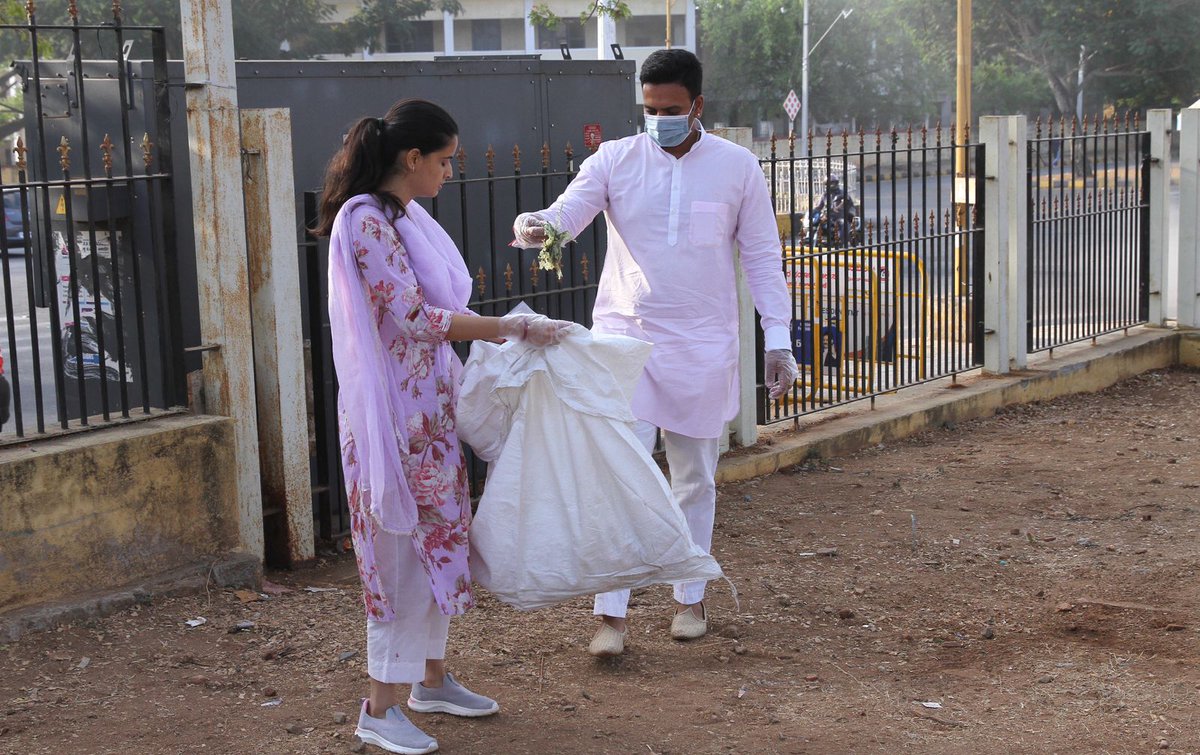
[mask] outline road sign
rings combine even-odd
[[[783,103],[784,108],[790,120],[794,121],[801,107],[801,103],[794,89],[790,90]]]

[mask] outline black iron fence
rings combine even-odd
[[[69,3],[69,24],[38,24],[33,3],[27,3],[28,23],[0,25],[0,39],[28,54],[7,73],[10,92],[23,102],[23,118],[3,128],[19,135],[12,164],[5,160],[0,179],[5,212],[0,217],[0,314],[0,349],[12,399],[11,421],[0,430],[0,443],[151,414],[186,402],[175,268],[165,37],[162,28],[123,25],[120,2],[112,3],[112,18],[96,25],[80,23],[75,3]],[[148,37],[153,51],[154,79],[150,97],[137,99],[126,56],[130,39]],[[46,50],[70,50],[65,60],[46,60]],[[103,62],[89,56],[98,51],[111,56]],[[119,108],[104,107],[100,102],[119,102]]]
[[[793,304],[793,347],[801,378],[785,398],[771,403],[763,386],[761,356],[758,366],[758,422],[769,424],[969,370],[982,364],[982,267],[983,147],[964,134],[956,141],[954,128],[944,129],[827,135],[821,156],[799,155],[795,136],[788,138],[784,155],[773,139],[770,154],[761,163],[774,195],[784,253],[784,265]],[[814,141],[809,135],[806,146],[811,155]]]
[[[1028,141],[1028,265],[1027,315],[1028,350],[1032,353],[1118,331],[1146,322],[1149,316],[1149,186],[1150,136],[1134,113],[1119,122],[1116,116],[1042,122],[1037,119],[1034,138]]]
[[[560,194],[577,172],[575,155],[569,144],[561,155],[562,167],[554,168],[551,150],[544,146],[537,170],[524,172],[520,150],[513,148],[511,172],[496,170],[496,154],[490,148],[484,157],[484,176],[468,179],[467,157],[461,150],[458,156],[458,177],[446,183],[438,197],[430,203],[430,211],[463,251],[476,285],[468,307],[482,315],[501,316],[523,301],[538,312],[590,326],[598,275],[603,263],[605,245],[603,220],[595,222],[564,249],[561,281],[555,273],[537,268],[537,250],[520,250],[510,247],[513,221],[518,213],[545,208]],[[319,538],[336,539],[349,531],[349,521],[338,441],[336,405],[337,385],[333,366],[327,307],[327,241],[308,236],[300,246],[304,261],[305,333],[310,353],[314,449],[312,455],[314,510]],[[473,496],[480,494],[487,468],[466,449]],[[305,227],[314,227],[317,217],[318,191],[304,194]],[[470,344],[455,345],[464,359]]]

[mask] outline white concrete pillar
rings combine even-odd
[[[449,11],[443,11],[443,28],[444,46],[445,54],[449,55],[455,53],[454,21],[455,19],[454,14]]]
[[[1170,278],[1169,270],[1170,204],[1170,156],[1173,112],[1169,109],[1152,109],[1147,112],[1147,127],[1151,135],[1150,193],[1149,308],[1148,322],[1152,325],[1163,325],[1166,320],[1166,296]]]
[[[617,41],[616,28],[616,21],[610,16],[605,13],[597,12],[597,59],[603,60],[614,59],[614,55],[610,45]],[[608,8],[608,0],[599,0],[599,5],[603,8]]]
[[[988,116],[980,119],[980,132],[985,151],[984,235],[985,239],[984,286],[984,370],[1003,375],[1013,369],[1023,369],[1027,364],[1027,221],[1026,120],[1024,116]]]
[[[1180,159],[1180,225],[1179,229],[1177,322],[1180,327],[1193,328],[1200,327],[1200,107],[1184,109],[1181,114]]]
[[[722,451],[727,450],[729,438],[743,447],[757,443],[757,400],[756,392],[758,352],[756,339],[757,333],[754,304],[741,266],[739,250],[736,254],[735,264],[739,322],[738,326],[739,340],[738,358],[739,370],[739,410],[737,415],[730,423],[726,435],[722,440]],[[748,128],[713,129],[710,134],[732,141],[748,149],[753,147],[752,130]]]
[[[685,43],[688,50],[696,51],[696,41],[697,37],[696,20],[696,5],[695,0],[687,0],[686,5],[685,18],[686,30]]]
[[[263,554],[263,530],[249,286],[242,186],[241,148],[230,2],[226,0],[181,0],[186,105],[202,343],[217,347],[203,354],[205,411],[230,417],[234,420],[236,465],[240,541],[243,549],[261,558]]]
[[[537,49],[536,42],[536,34],[535,29],[529,17],[533,7],[533,0],[524,0],[524,14],[523,18],[525,42],[525,53],[531,53]]]
[[[315,556],[309,452],[299,264],[296,249],[296,218],[290,111],[286,109],[242,110],[241,114],[242,142],[245,153],[243,182],[247,212],[246,231],[250,274],[260,458],[264,505],[275,512],[282,527],[269,526],[275,558],[285,557],[292,567],[311,561]]]

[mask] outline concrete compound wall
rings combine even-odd
[[[34,604],[70,598],[81,593],[95,594],[189,567],[206,571],[239,551],[232,421],[226,418],[178,415],[0,448],[0,615]]]

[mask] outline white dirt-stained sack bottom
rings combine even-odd
[[[692,542],[686,522],[662,473],[635,435],[629,400],[651,345],[623,336],[595,335],[578,325],[561,344],[538,350],[515,342],[501,346],[477,341],[472,347],[457,408],[458,434],[492,467],[470,531],[471,569],[474,580],[505,603],[527,611],[581,596],[654,584],[718,579],[724,575],[714,559]]]

